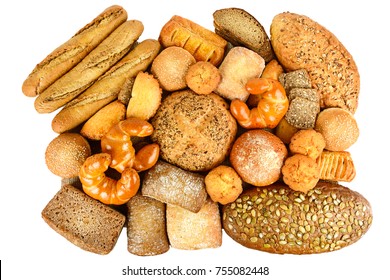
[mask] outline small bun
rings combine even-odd
[[[241,135],[234,143],[230,155],[230,161],[234,168],[244,181],[255,186],[266,186],[275,182],[280,178],[281,170],[284,160],[287,156],[287,148],[279,138],[273,134],[267,131],[259,129],[250,130]]]
[[[152,74],[156,77],[160,84],[162,88],[167,91],[175,91],[183,89],[187,86],[185,78],[188,68],[196,62],[195,58],[186,50],[180,47],[172,46],[163,50],[154,60],[152,64],[151,69]]]
[[[289,145],[290,151],[294,154],[300,154],[305,155],[315,160],[320,156],[322,152],[326,145],[324,137],[318,132],[312,129],[305,130],[300,130],[292,136],[291,141]]]
[[[91,150],[90,146],[88,142],[84,137],[77,133],[62,133],[52,140],[49,144],[46,150],[45,154],[45,158],[48,169],[54,174],[60,177],[65,178],[70,178],[78,176],[80,168],[88,156],[89,157],[91,154]]]
[[[325,149],[332,151],[343,151],[347,149],[353,145],[357,140],[359,136],[359,129],[356,121],[354,117],[351,113],[346,110],[339,108],[327,108],[318,115],[315,127],[315,130],[319,132],[323,135],[326,143]]]

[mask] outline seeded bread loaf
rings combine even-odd
[[[218,10],[213,13],[215,32],[222,37],[234,45],[240,46],[241,45],[246,47],[258,53],[267,63],[273,59],[274,55],[270,41],[270,40],[263,26],[258,22],[259,21],[246,11],[239,8],[227,8]]]
[[[253,187],[244,191],[235,202],[223,206],[223,227],[227,234],[237,242],[246,247],[271,253],[286,254],[304,254],[321,253],[335,251],[350,245],[359,240],[368,230],[372,222],[372,211],[369,202],[360,194],[340,185],[320,181],[317,186],[306,194],[291,189],[282,183],[278,183],[262,188]]]
[[[49,226],[72,243],[84,250],[103,255],[112,251],[122,230],[125,220],[125,216],[117,211],[93,199],[78,189],[70,185],[64,185],[42,211],[42,217]]]
[[[77,32],[74,36],[57,48],[35,67],[23,84],[22,90],[25,95],[33,97],[41,93],[49,86],[78,63],[110,34],[114,30],[127,19],[127,12],[120,6],[114,5],[107,8],[91,22]]]
[[[285,12],[275,16],[271,24],[271,42],[276,56],[281,64],[287,71],[291,71],[301,69],[306,69],[309,75],[314,89],[318,90],[321,96],[321,108],[334,107],[340,107],[354,113],[357,107],[360,88],[360,76],[356,65],[352,56],[336,37],[336,36],[319,24],[306,16]]]

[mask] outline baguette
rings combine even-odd
[[[130,49],[135,41],[139,38],[143,31],[143,24],[137,20],[129,20],[121,25],[115,30],[100,44],[92,51],[78,64],[49,87],[37,97],[34,104],[36,110],[40,113],[49,113],[54,111],[66,104],[90,86],[103,74],[112,66],[122,58]]]
[[[54,82],[76,65],[111,33],[121,24],[127,20],[127,13],[121,6],[113,5],[105,10],[92,21],[81,29],[72,37],[53,51],[42,61],[34,68],[22,85],[22,92],[27,96],[33,97],[40,94],[42,92]]]
[[[100,78],[97,82],[76,98],[67,104],[54,118],[52,122],[52,128],[55,132],[60,133],[70,130],[74,128],[88,119],[100,109],[117,98],[119,93],[127,80],[137,75],[139,71],[144,71],[150,64],[160,51],[161,45],[157,40],[147,39],[140,43],[120,61]]]

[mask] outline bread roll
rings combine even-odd
[[[267,131],[259,129],[255,129],[247,131],[237,138],[233,145],[230,155],[230,161],[233,167],[241,177],[243,181],[256,186],[266,186],[275,182],[279,179],[284,160],[287,156],[287,149],[282,141],[273,134]]]
[[[278,183],[262,188],[255,187],[245,190],[235,202],[223,206],[223,227],[226,232],[233,240],[246,247],[271,253],[284,254],[308,254],[329,252],[341,249],[358,241],[370,228],[373,218],[370,203],[360,194],[340,185],[327,182],[319,182],[316,187],[305,194],[294,191],[282,183]]]
[[[339,108],[328,108],[322,111],[318,115],[315,125],[315,130],[322,134],[325,140],[326,145],[325,148],[326,150],[335,151],[342,151],[346,150],[354,144],[357,140],[360,134],[358,125],[356,120],[353,115],[349,111]]]
[[[119,237],[125,222],[125,216],[119,212],[104,204],[90,197],[81,191],[70,185],[65,185],[60,190],[49,202],[42,211],[42,217],[47,224],[58,233],[75,245],[84,250],[103,255],[110,253],[113,249]]]
[[[310,77],[313,87],[321,94],[321,108],[334,107],[340,107],[347,110],[352,113],[356,111],[358,104],[358,99],[360,88],[360,76],[356,65],[352,56],[338,39],[335,35],[319,24],[306,16],[286,12],[276,15],[273,19],[271,26],[271,42],[275,53],[279,61],[287,71],[291,71],[301,69],[306,69]]]
[[[25,95],[33,97],[41,93],[49,86],[76,65],[90,52],[107,37],[107,36],[127,19],[127,12],[120,6],[114,5],[106,9],[87,25],[78,31],[75,35],[52,52],[41,62],[35,67],[23,84],[22,90]]]
[[[157,40],[148,39],[141,42],[113,67],[108,71],[94,84],[84,92],[65,106],[53,119],[52,124],[52,128],[55,132],[59,133],[70,130],[87,120],[100,109],[112,101],[116,99],[128,80],[136,76],[139,71],[143,71],[149,66],[160,50],[161,47]]]
[[[84,137],[77,133],[64,133],[59,135],[50,142],[46,149],[45,154],[45,158],[46,164],[49,170],[54,174],[62,178],[67,178],[78,177],[79,171],[84,162],[91,154],[91,150],[90,146],[88,142]]]
[[[237,125],[235,120],[228,110],[228,105],[222,98],[215,94],[199,95],[190,90],[185,90],[173,93],[163,100],[159,109],[151,122],[155,129],[151,137],[152,140],[160,145],[160,154],[161,158],[170,163],[190,171],[207,171],[218,165],[226,158],[234,140],[237,130]]]
[[[323,151],[319,158],[317,159],[317,163],[319,167],[320,171],[320,179],[332,181],[339,181],[350,182],[356,177],[356,172],[353,160],[350,153],[346,151],[333,152],[331,151]]]
[[[78,64],[49,87],[36,98],[34,105],[38,113],[49,113],[54,111],[63,106],[89,87],[103,74],[112,66],[122,58],[130,49],[133,44],[143,32],[143,25],[140,21],[134,20],[129,20],[121,25],[116,29]]]

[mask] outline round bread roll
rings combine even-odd
[[[347,149],[353,145],[357,140],[359,136],[359,129],[356,121],[353,115],[349,111],[339,108],[328,108],[319,113],[317,118],[315,126],[315,130],[321,133],[325,140],[326,144],[325,149],[331,151],[343,151]]]
[[[241,135],[234,143],[230,155],[230,160],[233,167],[241,177],[242,180],[255,186],[264,186],[269,185],[275,182],[280,178],[281,170],[284,160],[287,156],[287,149],[283,142],[275,135],[267,131],[259,129],[250,130]]]
[[[54,174],[63,178],[67,178],[78,177],[79,171],[86,158],[91,155],[91,150],[90,146],[88,142],[84,137],[77,133],[70,133],[66,132],[59,135],[50,142],[46,150],[45,154],[45,158],[48,169]]]
[[[195,58],[191,54],[191,53],[180,47],[172,46],[163,50],[154,60],[151,67],[151,71],[153,75],[157,78],[162,88],[163,89],[169,91],[175,91],[183,89],[187,86],[185,78],[187,72],[190,66],[196,63]]]
[[[151,122],[155,129],[151,137],[153,141],[159,144],[161,157],[169,163],[190,171],[207,171],[220,164],[226,157],[234,141],[237,130],[237,125],[235,120],[229,111],[227,103],[220,97],[213,93],[206,95],[199,95],[190,90],[185,90],[173,93],[164,99],[159,109]]]

